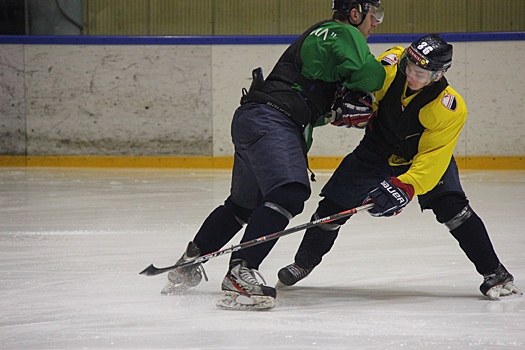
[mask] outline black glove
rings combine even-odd
[[[399,214],[410,201],[414,194],[414,189],[412,185],[406,184],[395,177],[393,177],[389,180],[385,180],[380,183],[378,187],[369,192],[368,196],[362,204],[374,203],[374,207],[368,210],[371,215],[378,217],[383,216],[387,217]]]
[[[333,115],[331,124],[337,126],[345,126],[349,128],[353,127],[362,129],[366,127],[366,125],[372,116],[373,112],[372,104],[375,100],[374,96],[370,93],[366,93],[349,90],[341,96],[336,98],[332,107]]]

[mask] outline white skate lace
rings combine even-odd
[[[254,269],[250,269],[248,268],[242,267],[239,272],[239,277],[245,282],[252,285],[261,285],[261,283],[257,280],[256,276],[258,276],[265,285],[267,283],[266,282],[260,272]]]
[[[484,275],[484,282],[486,282],[492,279],[495,279],[496,277],[496,273],[490,273],[492,274]]]
[[[196,273],[200,274],[204,277],[205,281],[208,281],[208,278],[203,266],[200,262],[199,264],[197,264],[192,266],[188,266],[188,273],[194,274]],[[184,262],[192,260],[198,257],[200,253],[200,251],[194,243],[193,246],[197,250],[196,252],[192,251],[192,252],[196,254],[194,255],[189,256],[188,254],[190,251],[190,247],[192,242],[190,242],[187,249],[179,260]]]
[[[308,269],[304,269],[299,266],[295,263],[293,263],[287,267],[288,271],[297,279],[301,279],[306,276],[310,272]]]
[[[201,263],[192,266],[188,266],[188,272],[193,273],[197,273],[202,274],[202,275],[207,283],[208,279],[208,278],[203,266]],[[199,256],[198,254],[193,256],[188,256],[188,249],[179,260],[184,262],[189,261],[198,257]]]

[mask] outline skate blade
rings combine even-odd
[[[290,287],[292,287],[283,283],[279,280],[278,280],[275,286],[275,289],[282,289]]]
[[[519,298],[523,296],[523,293],[512,293],[510,294],[500,295],[500,298],[495,300],[496,301],[505,301],[514,299]]]
[[[514,286],[513,282],[509,282],[504,286],[496,286],[492,288],[488,291],[487,296],[491,299],[496,301],[514,299],[522,296],[523,292]]]
[[[223,294],[216,304],[218,308],[226,310],[232,310],[255,311],[262,311],[269,310],[274,308],[274,298],[267,296],[254,296],[248,297],[235,292],[229,292],[223,291]]]

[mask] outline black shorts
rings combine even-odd
[[[232,200],[237,204],[248,209],[253,209],[262,204],[262,199],[272,190],[285,184],[296,182],[303,184],[310,191],[310,185],[308,176],[307,163],[304,152],[302,131],[291,119],[274,109],[261,104],[249,103],[238,108],[233,117],[231,129],[232,139],[235,148],[234,163],[232,176],[231,193]]]
[[[393,176],[398,176],[408,171],[410,165],[404,166],[390,166],[387,159],[378,152],[376,152],[377,146],[369,136],[365,135],[359,146],[351,153],[345,157],[332,176],[322,190],[321,195],[330,199],[347,209],[353,208],[361,205],[371,190],[378,186],[380,182]],[[464,194],[460,181],[457,166],[453,156],[448,167],[438,184],[430,191],[417,197],[422,210],[427,209],[430,201],[438,196],[448,193],[455,193]]]
[[[462,188],[460,181],[458,169],[454,157],[452,157],[450,162],[444,174],[436,186],[430,191],[422,195],[418,196],[418,201],[420,205],[421,210],[428,209],[428,205],[432,199],[444,194],[453,193],[457,193],[466,196]]]

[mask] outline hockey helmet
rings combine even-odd
[[[384,15],[384,9],[381,5],[381,0],[332,0],[332,11],[339,11],[344,13],[348,16],[352,8],[357,8],[362,15],[367,15],[372,9],[376,10],[371,14],[376,18],[378,24],[382,22]]]
[[[399,63],[399,67],[403,73],[407,74],[406,70],[409,62],[425,70],[430,72],[430,81],[434,81],[440,72],[446,72],[450,67],[452,63],[453,46],[445,41],[437,34],[431,34],[421,38],[412,43],[404,52]]]

